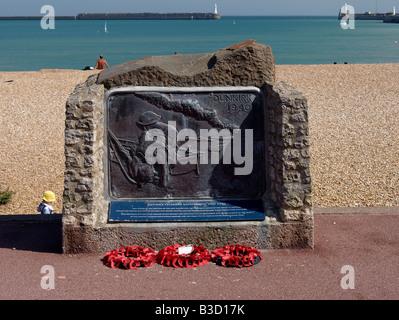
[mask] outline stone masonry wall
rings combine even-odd
[[[84,83],[78,85],[68,99],[66,104],[65,139],[65,143],[66,167],[64,175],[64,191],[63,198],[64,202],[63,215],[63,219],[64,237],[68,237],[68,230],[73,227],[92,228],[95,224],[99,223],[98,218],[102,215],[98,214],[104,209],[103,195],[104,183],[103,160],[103,140],[104,128],[103,109],[104,90],[103,85],[96,85],[97,75],[93,75]],[[77,242],[74,240],[70,239],[70,241]]]
[[[269,173],[271,197],[278,209],[278,218],[282,221],[300,221],[313,219],[310,168],[310,150],[307,104],[306,98],[297,90],[286,83],[280,82],[273,85],[266,85],[265,90],[267,99],[270,143],[269,148]]]

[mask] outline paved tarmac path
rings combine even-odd
[[[39,223],[32,221],[0,221],[0,299],[37,299],[41,300],[54,299],[82,299],[211,300],[327,299],[374,299],[399,300],[399,208],[383,209],[374,208],[365,214],[355,214],[358,210],[346,211],[353,214],[341,214],[339,209],[332,209],[330,214],[315,214],[315,250],[262,250],[263,261],[251,268],[224,268],[211,263],[200,267],[189,269],[168,268],[157,264],[149,268],[133,270],[111,269],[102,264],[101,259],[106,253],[70,255],[61,254],[61,226],[59,218]],[[47,282],[41,278],[49,274],[47,270],[41,273],[41,268],[46,265],[54,267],[54,289],[45,290],[40,285]],[[341,285],[354,285],[354,289],[343,289]],[[341,270],[344,265],[353,269],[347,269]]]

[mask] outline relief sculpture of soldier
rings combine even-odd
[[[174,126],[161,121],[161,115],[151,111],[144,111],[139,117],[136,124],[141,131],[137,141],[128,149],[120,143],[125,139],[118,139],[110,129],[108,130],[110,141],[111,151],[111,156],[119,166],[126,179],[131,183],[136,185],[140,188],[147,183],[151,183],[164,188],[168,187],[170,183],[170,176],[174,175],[176,176],[189,174],[194,172],[199,176],[198,164],[192,169],[185,168],[182,172],[172,172],[172,169],[176,167],[176,161],[169,161],[171,157],[176,156],[178,148],[175,140],[178,132]],[[154,142],[158,146],[151,157],[164,159],[164,161],[158,161],[155,163],[148,163],[146,156],[148,156],[149,146],[153,146]],[[166,139],[159,139],[160,135]],[[159,153],[161,152],[165,153],[161,156]],[[197,153],[195,157],[200,156]]]
[[[261,136],[262,127],[257,120],[256,111],[257,104],[251,104],[249,109],[233,115],[229,112],[228,103],[208,94],[200,94],[193,96],[140,93],[132,95],[115,95],[110,99],[108,136],[109,140],[110,172],[110,184],[113,195],[119,198],[140,197],[190,197],[194,196],[224,198],[237,195],[252,198],[265,190],[261,179],[264,173],[263,158],[263,144]]]
[[[138,121],[137,120],[137,125],[142,128],[143,132],[139,139],[139,145],[136,152],[142,156],[144,156],[146,152],[148,146],[153,143],[153,138],[155,138],[151,136],[152,129],[157,129],[161,130],[167,139],[171,139],[170,136],[170,132],[176,133],[176,128],[161,121],[160,122],[161,116],[151,111],[147,111],[142,113]],[[158,163],[159,168],[159,172],[160,186],[167,187],[169,181],[170,165],[167,160],[163,163]],[[167,154],[169,151],[169,145],[172,145],[165,140],[161,149],[166,150]],[[168,159],[168,155],[164,154],[165,160]]]

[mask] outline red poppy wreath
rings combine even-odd
[[[261,254],[258,250],[253,247],[249,247],[240,245],[227,245],[227,246],[216,249],[212,251],[211,256],[212,261],[221,266],[226,267],[248,267],[254,265],[258,263],[262,260]]]
[[[187,245],[174,244],[176,245],[166,247],[158,252],[156,258],[158,263],[165,266],[179,268],[189,268],[201,266],[207,264],[210,260],[210,256],[209,252],[203,247],[195,245],[185,246]]]
[[[124,247],[108,251],[102,260],[105,265],[111,268],[115,268],[136,269],[140,267],[149,267],[156,263],[156,256],[155,251],[149,248],[145,248],[136,246],[129,247]]]

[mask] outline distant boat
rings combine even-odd
[[[107,25],[105,21],[105,23],[104,32],[107,33],[109,32],[107,28]]]

